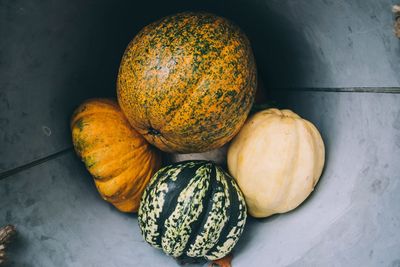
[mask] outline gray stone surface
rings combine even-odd
[[[287,1],[273,0],[271,1],[250,1],[246,10],[253,10],[258,16],[253,17],[253,23],[249,25],[249,32],[255,31],[254,44],[257,48],[259,65],[264,71],[264,78],[268,85],[279,87],[329,87],[387,87],[400,85],[400,41],[394,36],[393,21],[393,16],[391,12],[392,0],[307,0]],[[237,11],[237,19],[247,20],[241,15],[243,11]],[[272,77],[267,76],[272,73]]]
[[[398,266],[400,259],[400,95],[388,94],[307,92],[297,93],[283,93],[274,97],[282,107],[288,107],[313,122],[320,129],[326,145],[327,157],[324,173],[313,194],[295,211],[261,220],[250,219],[241,240],[236,248],[233,266]],[[73,152],[0,181],[0,224],[15,223],[20,232],[10,251],[12,260],[8,266],[177,266],[176,262],[142,241],[137,224],[136,216],[121,214],[99,197],[90,177]]]
[[[239,24],[249,36],[254,47],[261,75],[267,87],[308,87],[399,86],[400,72],[399,41],[393,36],[391,6],[390,0],[352,0],[324,1],[318,0],[224,1],[117,1],[56,1],[44,0],[37,2],[17,0],[0,0],[0,173],[44,157],[70,146],[68,123],[73,109],[88,97],[115,96],[115,80],[120,58],[128,42],[141,27],[162,16],[186,10],[205,10],[226,16]]]
[[[137,223],[136,215],[120,213],[109,204],[101,199],[96,190],[91,178],[79,161],[72,152],[55,160],[20,173],[14,177],[0,181],[0,226],[9,223],[15,224],[18,230],[18,235],[8,251],[10,260],[6,266],[22,267],[55,266],[98,266],[175,266],[174,260],[163,256],[161,252],[152,248],[142,240]]]

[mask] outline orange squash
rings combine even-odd
[[[148,143],[139,133],[132,128],[115,101],[107,99],[92,99],[85,102],[77,108],[72,117],[71,123],[72,137],[75,150],[77,154],[85,164],[87,169],[93,177],[97,188],[103,199],[111,203],[118,209],[124,212],[134,212],[138,210],[140,199],[146,185],[153,174],[159,169],[161,161],[159,153],[152,147]]]
[[[132,126],[136,129],[151,143],[166,152],[190,153],[203,152],[221,147],[237,133],[246,120],[254,99],[257,83],[256,67],[251,47],[247,38],[238,27],[226,19],[208,13],[181,13],[161,19],[143,28],[129,44],[123,56],[120,66],[117,83],[117,92],[119,104]]]

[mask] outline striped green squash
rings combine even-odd
[[[198,258],[204,258],[208,260],[214,260],[222,258],[230,253],[241,235],[246,221],[247,210],[243,195],[232,177],[220,167],[209,161],[185,161],[167,166],[158,171],[151,179],[142,197],[138,215],[139,225],[144,239],[152,246],[161,249],[167,254],[179,259]]]

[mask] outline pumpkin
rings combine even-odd
[[[250,44],[247,38],[238,27],[226,19],[208,13],[182,13],[161,19],[143,28],[129,44],[121,60],[117,83],[117,92],[119,104],[132,126],[136,129],[151,143],[166,152],[190,153],[203,152],[221,147],[235,135],[244,123],[254,100],[257,82],[255,62]]]
[[[255,217],[266,217],[276,213],[282,213],[292,210],[304,201],[313,190],[321,175],[324,164],[325,154],[323,141],[319,132],[313,124],[289,110],[268,109],[257,113],[250,118],[233,141],[228,150],[228,167],[231,174],[235,178],[245,197],[248,206],[249,214]]]
[[[103,199],[111,203],[118,209],[124,212],[132,212],[137,211],[142,193],[145,187],[152,176],[159,168],[161,162],[159,153],[153,148],[148,143],[139,133],[132,128],[115,101],[107,99],[92,99],[85,102],[77,108],[72,117],[71,122],[72,138],[74,147],[77,154],[85,164],[87,169],[94,178],[95,184]]]
[[[144,239],[153,247],[161,249],[167,254],[184,261],[191,258],[214,260],[222,258],[230,253],[241,235],[246,222],[247,212],[245,201],[241,192],[233,178],[218,166],[211,162],[205,161],[186,161],[166,166],[157,172],[152,178],[143,194],[138,215],[139,225]]]

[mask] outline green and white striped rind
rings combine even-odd
[[[154,247],[162,249],[166,253],[174,257],[191,257],[198,258],[202,257],[211,260],[219,259],[227,255],[234,247],[242,233],[246,221],[247,213],[246,205],[242,194],[234,180],[223,169],[208,161],[187,161],[167,166],[160,170],[153,176],[142,197],[138,215],[140,229],[145,240]]]

